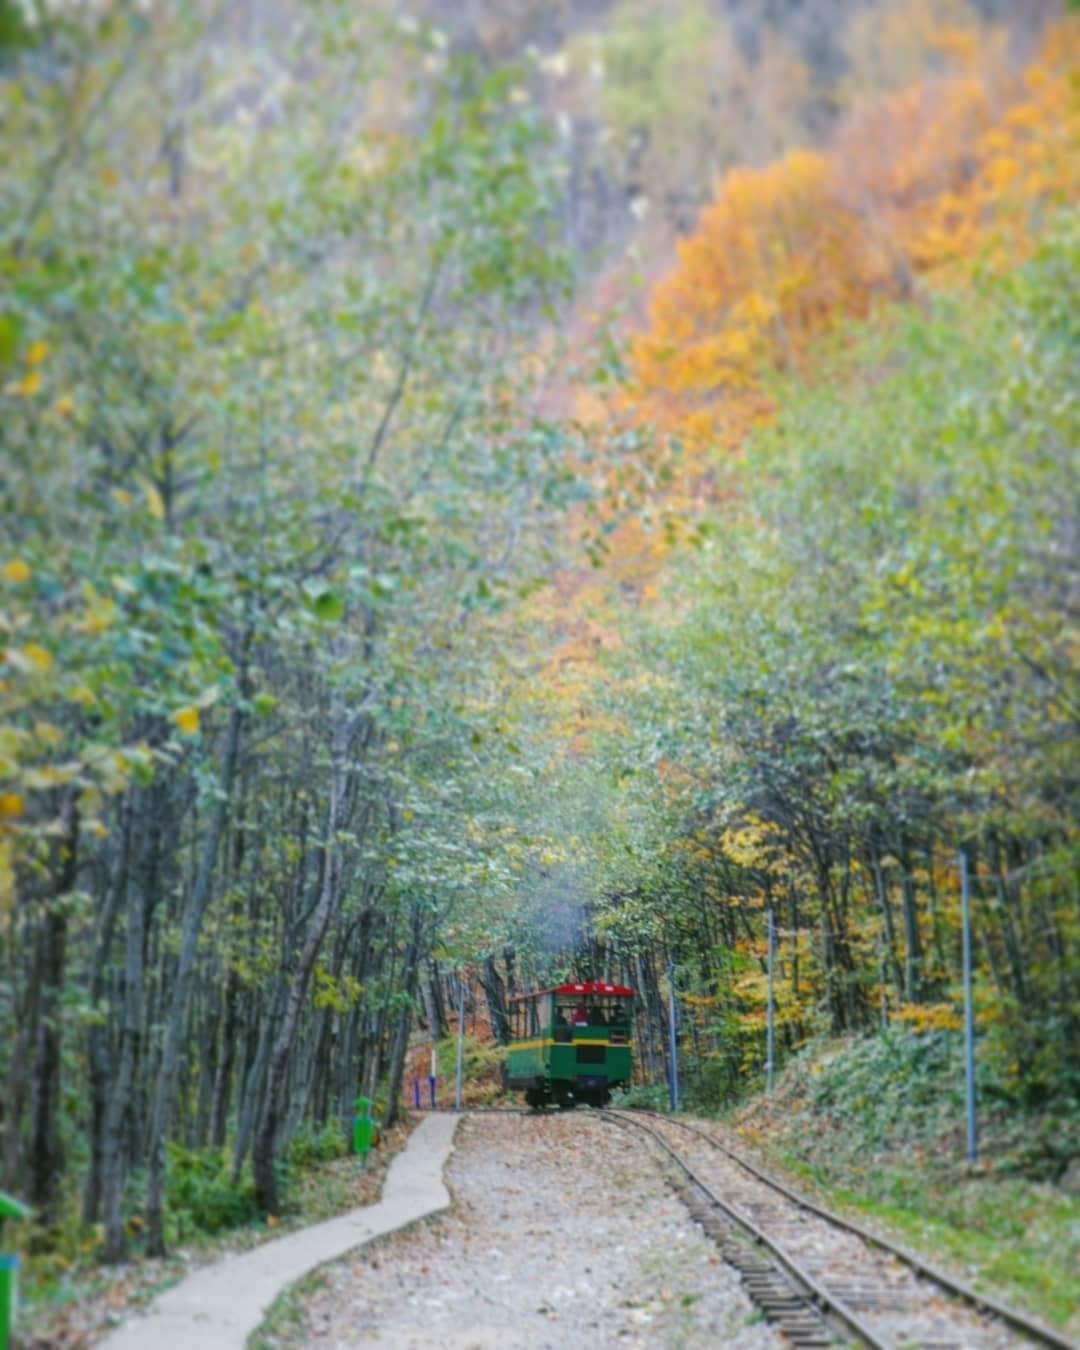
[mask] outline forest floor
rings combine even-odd
[[[981,1113],[981,1160],[972,1167],[964,1159],[962,1079],[951,1073],[949,1056],[924,1038],[876,1037],[812,1047],[781,1075],[774,1094],[755,1097],[726,1118],[736,1146],[822,1204],[866,1223],[1019,1308],[1080,1336],[1080,1196],[1065,1178],[1062,1160],[1077,1156],[1077,1119],[1072,1111],[1021,1114],[985,1103]]]
[[[473,1116],[460,1124],[446,1178],[455,1202],[445,1216],[367,1246],[342,1261],[328,1265],[280,1300],[253,1344],[261,1350],[314,1346],[412,1350],[437,1344],[445,1350],[533,1350],[579,1344],[626,1347],[727,1347],[731,1350],[764,1350],[783,1344],[750,1303],[738,1279],[669,1190],[648,1151],[583,1112],[544,1116]]]
[[[297,1174],[289,1211],[270,1222],[260,1221],[214,1234],[192,1233],[164,1259],[134,1259],[114,1267],[99,1265],[92,1249],[74,1257],[64,1254],[32,1258],[28,1276],[22,1277],[19,1331],[12,1350],[82,1350],[95,1344],[122,1322],[131,1310],[142,1307],[193,1270],[232,1252],[244,1251],[289,1232],[379,1200],[390,1160],[402,1149],[419,1118],[413,1117],[388,1130],[361,1171],[354,1156],[315,1163]]]

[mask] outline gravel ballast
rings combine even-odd
[[[455,1202],[449,1214],[365,1248],[323,1269],[316,1289],[293,1295],[300,1323],[272,1343],[405,1350],[494,1347],[535,1350],[570,1346],[725,1347],[742,1350],[781,1346],[781,1339],[764,1324],[730,1269],[666,1185],[648,1151],[626,1135],[583,1112],[544,1116],[480,1115],[462,1121],[446,1175]]]

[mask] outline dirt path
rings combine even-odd
[[[455,1201],[449,1214],[411,1231],[397,1234],[323,1270],[319,1288],[298,1298],[300,1324],[262,1344],[331,1347],[379,1347],[383,1350],[488,1350],[536,1350],[574,1345],[636,1347],[728,1347],[733,1350],[779,1347],[782,1342],[759,1319],[739,1283],[664,1184],[647,1152],[619,1131],[579,1112],[541,1117],[475,1116],[462,1122],[446,1175]]]

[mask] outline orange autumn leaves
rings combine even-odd
[[[1077,198],[1080,118],[1074,80],[1080,50],[1080,25],[1070,20],[1049,32],[1037,61],[1021,74],[1012,72],[1002,41],[944,29],[937,44],[946,62],[945,73],[881,100],[858,115],[828,152],[796,151],[769,167],[729,172],[693,234],[679,244],[677,268],[653,291],[648,329],[633,342],[634,395],[643,417],[680,436],[691,454],[719,444],[733,447],[771,409],[764,381],[772,371],[803,371],[820,336],[844,317],[864,315],[880,299],[909,298],[925,277],[938,284],[966,276],[977,262],[1004,265],[1022,256],[1049,208]]]
[[[919,83],[864,102],[827,150],[795,150],[771,165],[728,171],[692,234],[678,243],[675,268],[651,292],[647,327],[631,341],[630,384],[613,397],[604,390],[581,391],[576,410],[600,444],[601,501],[574,523],[582,536],[603,545],[604,567],[568,569],[551,591],[534,596],[525,613],[537,633],[560,635],[553,651],[540,658],[535,697],[547,705],[558,737],[574,751],[584,752],[604,720],[596,694],[613,680],[602,653],[618,648],[626,605],[653,604],[663,590],[665,611],[675,613],[679,599],[662,581],[673,540],[690,532],[716,505],[715,451],[734,451],[774,409],[769,385],[778,373],[812,380],[825,335],[846,320],[868,316],[876,305],[919,298],[926,288],[964,284],[977,266],[1007,266],[1023,257],[1055,206],[1078,198],[1080,110],[1074,83],[1080,52],[1080,23],[1072,19],[1050,30],[1028,67],[1015,65],[1001,34],[945,27],[931,40],[936,70]],[[654,426],[662,435],[626,450],[628,428]]]

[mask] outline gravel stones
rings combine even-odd
[[[598,1347],[725,1347],[742,1350],[781,1346],[780,1338],[761,1321],[732,1271],[665,1184],[649,1152],[622,1133],[581,1111],[540,1116],[478,1115],[462,1121],[446,1176],[455,1200],[450,1214],[365,1248],[324,1269],[322,1287],[298,1299],[301,1322],[293,1344],[402,1350],[488,1350],[538,1350],[582,1344]]]

